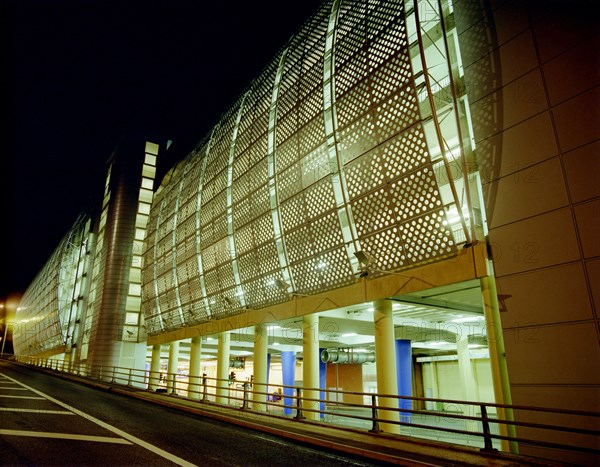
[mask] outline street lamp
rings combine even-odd
[[[2,344],[0,352],[0,358],[2,358],[4,353],[4,348],[7,336],[8,324],[7,326],[6,319],[6,314],[5,305],[4,303],[0,303],[0,308],[3,319],[4,329],[4,336],[0,339],[2,339]]]

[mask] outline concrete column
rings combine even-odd
[[[398,390],[396,372],[395,338],[392,309],[392,303],[388,300],[383,299],[374,301],[375,346],[376,358],[376,374],[378,390],[378,394],[379,418],[383,420],[395,421],[399,421],[399,413],[396,411],[383,410],[387,407],[394,409],[398,409],[398,401],[394,398],[390,398],[382,397],[382,395],[398,395]],[[393,433],[400,433],[399,425],[384,422],[380,424],[380,429],[386,432]]]
[[[495,279],[489,275],[480,279],[487,333],[495,401],[496,403],[501,404],[511,405],[512,403],[504,343],[503,338]],[[510,452],[518,455],[518,444],[515,442],[509,442],[501,440],[501,450]],[[514,414],[512,409],[505,409],[497,408],[497,414],[499,419],[505,419],[510,421],[514,421]],[[499,424],[499,431],[501,435],[516,436],[516,428],[512,425]]]
[[[319,345],[319,319],[317,313],[303,316],[303,385],[304,389],[303,394],[303,399],[320,399],[320,391],[317,389],[305,389],[308,388],[320,388],[319,365],[320,360]],[[303,401],[303,415],[309,420],[320,420],[319,410],[320,406],[319,402],[309,401]]]
[[[412,397],[412,356],[411,341],[404,339],[397,339],[395,343],[396,357],[396,370],[398,390],[398,395],[403,396]],[[412,401],[407,399],[399,399],[399,408],[412,409]],[[403,412],[400,419],[404,422],[411,422],[412,417],[410,412]]]
[[[200,399],[200,392],[201,354],[202,340],[201,336],[194,336],[191,341],[190,353],[189,374],[188,397],[192,399]]]
[[[265,403],[267,398],[268,382],[268,330],[266,326],[262,324],[256,324],[254,331],[254,355],[253,394],[252,398],[253,402],[253,410],[258,411],[265,411],[266,407]]]
[[[217,387],[216,396],[217,394],[216,402],[222,404],[227,404],[229,401],[229,387],[228,380],[230,356],[230,334],[227,332],[223,332],[218,334],[217,376]]]
[[[468,336],[465,336],[457,342],[457,350],[459,371],[461,380],[462,390],[462,396],[464,400],[471,401],[476,401],[476,392],[475,383],[468,345]]]
[[[160,370],[161,346],[160,344],[154,344],[152,347],[152,353],[150,370],[149,381],[148,385],[149,389],[154,391],[158,388],[159,384]]]
[[[437,373],[437,365],[435,361],[431,361],[426,365],[431,385],[431,392],[429,393],[426,388],[425,397],[435,399],[439,398],[438,382]],[[426,402],[426,410],[443,410],[442,403],[430,401]]]
[[[63,363],[64,371],[70,373],[72,372],[72,368],[74,357],[74,349],[70,348],[72,349],[67,349],[64,354]]]
[[[169,393],[176,393],[176,378],[178,370],[179,346],[179,341],[174,341],[170,343],[169,352],[169,357],[167,373],[168,373],[168,378],[167,389]]]
[[[468,336],[463,336],[457,343],[457,351],[459,371],[462,390],[462,398],[466,401],[474,401],[477,399],[475,382],[468,346]],[[469,404],[464,404],[462,408],[463,414],[469,416],[475,416],[477,407]],[[472,421],[466,421],[466,430],[473,431],[477,429],[477,424]]]
[[[293,386],[295,382],[295,376],[296,356],[294,351],[281,351],[282,371],[283,386]],[[293,407],[295,406],[293,397],[294,393],[294,387],[283,387],[284,399],[284,415],[292,415]]]

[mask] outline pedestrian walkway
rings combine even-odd
[[[410,424],[430,426],[430,429],[416,426],[401,426],[401,432],[403,436],[425,440],[431,440],[478,448],[484,448],[484,439],[480,436],[472,436],[438,430],[441,428],[468,431],[467,421],[449,418],[443,414],[433,412],[429,415],[411,414]],[[356,408],[352,409],[336,406],[327,409],[335,414],[327,414],[323,421],[331,425],[359,429],[367,431],[371,429],[372,423],[369,419],[371,414],[368,408]],[[491,434],[497,435],[499,431],[497,423],[490,423]],[[470,426],[471,430],[481,433],[481,422],[470,422],[478,426]],[[500,449],[500,441],[495,438],[492,442],[495,449]]]

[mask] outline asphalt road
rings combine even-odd
[[[221,466],[366,466],[378,464],[315,449],[262,433],[212,420],[68,381],[31,369],[0,361],[0,466],[75,466],[89,465],[122,466],[138,465],[149,466],[180,465]]]

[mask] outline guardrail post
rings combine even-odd
[[[249,408],[248,405],[248,387],[249,383],[248,382],[244,382],[243,385],[243,403],[241,407],[241,410],[246,410]]]
[[[481,411],[482,427],[484,438],[484,448],[481,449],[481,451],[486,452],[497,452],[497,449],[493,448],[492,439],[490,435],[490,431],[489,424],[487,416],[487,410],[485,405],[482,403],[480,407]]]
[[[299,420],[307,418],[303,415],[302,409],[301,392],[301,388],[297,388],[297,412],[295,417],[294,418],[295,420]]]
[[[378,412],[376,402],[376,396],[375,394],[371,395],[372,418],[373,423],[372,428],[369,432],[377,433],[381,432],[380,428],[379,427]]]
[[[128,386],[132,386],[132,373],[133,369],[130,368],[129,371]]]
[[[203,376],[202,385],[203,383],[203,394],[202,401],[206,401],[207,399],[207,377],[205,373]]]

